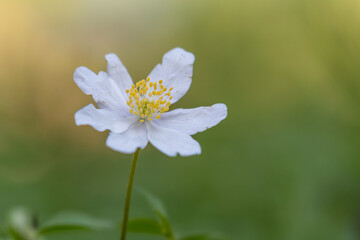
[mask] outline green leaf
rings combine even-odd
[[[26,237],[11,227],[9,228],[9,232],[11,236],[14,240],[26,240]]]
[[[164,205],[161,201],[160,199],[159,199],[149,192],[142,189],[138,190],[138,191],[146,200],[157,216],[160,222],[161,228],[162,226],[163,235],[167,238],[171,240],[174,239],[174,234],[170,223],[168,219],[166,209]]]
[[[198,235],[194,235],[185,237],[180,239],[181,240],[221,240],[221,238],[209,235],[210,234],[200,234]]]
[[[170,223],[167,218],[166,218],[163,216],[158,214],[158,215],[160,222],[160,223],[162,227],[164,236],[170,240],[173,240],[174,238],[174,234]]]
[[[44,224],[40,229],[39,233],[44,235],[55,232],[70,230],[99,230],[108,229],[114,227],[114,226],[110,221],[95,218],[83,213],[71,212],[66,212],[57,215]]]
[[[128,222],[128,226],[127,228],[128,232],[137,233],[149,234],[160,235],[164,235],[164,231],[163,233],[162,227],[158,221],[151,219],[144,218],[141,218],[137,219],[133,219]]]
[[[154,211],[159,214],[167,218],[167,212],[165,207],[161,200],[154,196],[154,195],[147,191],[142,189],[137,189],[140,194],[144,197],[150,206],[153,210]]]
[[[18,207],[10,211],[9,215],[8,224],[8,230],[11,236],[14,240],[22,240],[35,239],[37,235],[36,224],[36,219],[33,213],[32,213],[27,209],[22,207]]]

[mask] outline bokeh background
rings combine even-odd
[[[166,0],[113,1],[67,0],[58,1],[38,0],[0,0],[0,222],[6,221],[6,213],[15,206],[26,206],[37,212],[42,222],[58,212],[72,209],[87,212],[95,216],[117,220],[121,218],[131,156],[114,152],[104,145],[107,134],[98,132],[87,126],[76,128],[73,117],[75,112],[93,100],[84,94],[73,81],[72,75],[77,66],[86,66],[95,71],[106,70],[105,54],[113,52],[119,55],[135,81],[143,79],[161,59],[164,53],[174,47],[179,46],[194,53],[196,57],[192,87],[185,97],[173,106],[190,108],[221,102],[227,104],[229,113],[227,119],[217,126],[194,137],[202,144],[203,155],[185,158],[169,158],[150,146],[141,152],[136,178],[136,185],[148,189],[161,198],[167,206],[172,224],[178,233],[184,234],[210,231],[223,234],[228,240],[275,240],[331,239],[353,240],[360,238],[360,0],[241,0],[237,1],[193,0],[170,1]],[[96,233],[65,233],[60,236],[54,234],[53,239],[117,239],[119,231]],[[132,204],[131,217],[149,215],[148,207],[135,193]],[[157,239],[132,234],[129,239]]]

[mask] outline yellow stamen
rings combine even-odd
[[[167,88],[162,85],[163,80],[156,82],[150,82],[150,78],[147,76],[146,80],[142,80],[131,86],[131,88],[126,90],[127,95],[128,94],[129,99],[126,104],[130,107],[129,112],[136,116],[140,117],[140,122],[148,121],[152,121],[154,119],[160,119],[161,114],[169,110],[170,105],[171,105],[170,101],[172,98],[170,91],[174,88],[170,88],[167,93]],[[157,91],[158,86],[159,90]]]

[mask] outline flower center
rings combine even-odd
[[[157,82],[150,82],[149,76],[146,80],[142,80],[132,85],[131,89],[127,89],[126,92],[129,97],[127,104],[130,108],[129,112],[139,117],[140,117],[140,122],[144,122],[145,120],[152,121],[155,117],[155,119],[159,119],[162,113],[168,111],[171,104],[170,101],[173,97],[171,96],[171,92],[173,88],[168,89],[162,85],[163,81],[161,80]]]

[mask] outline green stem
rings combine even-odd
[[[121,236],[121,240],[125,240],[126,238],[127,226],[129,213],[131,197],[133,183],[134,181],[135,172],[140,148],[138,148],[134,154],[133,157],[131,169],[128,186],[126,196],[124,211],[122,229]]]

